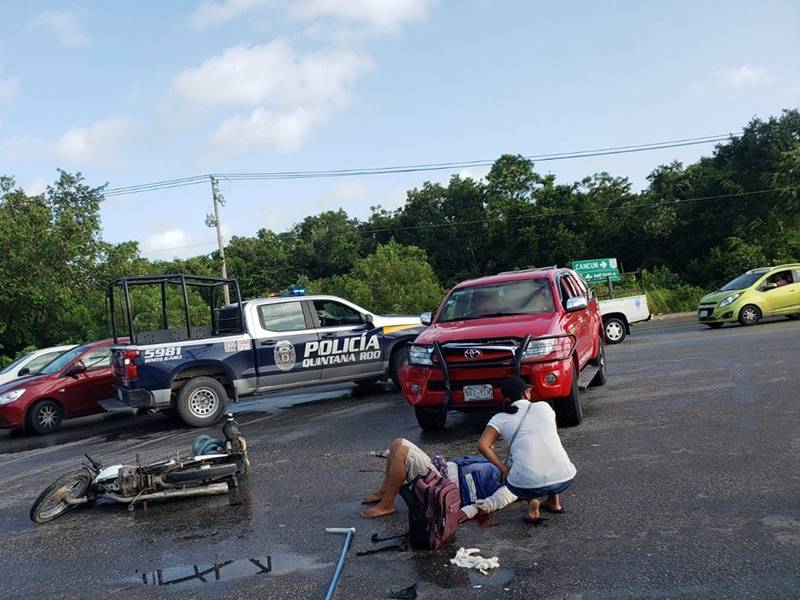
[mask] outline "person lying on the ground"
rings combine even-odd
[[[574,482],[576,471],[561,443],[557,430],[554,410],[545,402],[531,401],[531,389],[521,377],[508,377],[501,382],[501,389],[507,401],[503,411],[492,417],[478,442],[478,451],[503,473],[509,490],[516,496],[529,502],[526,522],[536,524],[542,521],[540,510],[558,513],[564,512],[559,495]],[[502,462],[495,452],[494,445],[499,436],[510,442],[511,467]]]
[[[419,476],[425,476],[430,469],[442,476],[448,476],[437,469],[428,455],[413,443],[403,438],[395,438],[390,447],[383,481],[376,491],[361,500],[363,504],[377,503],[375,507],[360,513],[365,518],[383,517],[395,512],[395,500],[401,486]],[[505,486],[502,486],[489,497],[478,501],[474,504],[462,508],[459,517],[459,523],[474,518],[479,512],[484,513],[494,512],[518,500]],[[456,475],[453,480],[457,487],[460,481]]]

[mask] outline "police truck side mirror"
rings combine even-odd
[[[431,325],[432,321],[432,313],[430,312],[425,312],[420,315],[420,320],[422,324],[423,325],[427,326]]]
[[[374,321],[373,316],[369,313],[364,314],[364,319],[366,324],[370,329],[374,328]]]

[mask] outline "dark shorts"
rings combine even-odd
[[[518,488],[508,483],[505,484],[511,492],[519,498],[528,501],[538,498],[542,498],[556,494],[560,494],[564,491],[574,482],[574,478],[567,481],[539,488]]]

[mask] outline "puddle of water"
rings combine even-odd
[[[479,585],[485,587],[498,587],[507,585],[514,578],[514,572],[507,569],[494,569],[483,575],[474,570],[470,569],[468,573],[469,581],[469,586],[472,587]]]
[[[135,571],[134,575],[125,579],[126,583],[138,584],[149,587],[168,587],[172,589],[183,589],[206,585],[219,581],[229,581],[246,577],[271,575],[279,576],[298,571],[308,571],[330,567],[334,563],[323,563],[312,557],[295,554],[275,554],[244,559],[218,560],[210,564],[199,564],[168,567],[151,571]]]

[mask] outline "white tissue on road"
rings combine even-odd
[[[457,566],[467,568],[474,568],[482,574],[486,575],[489,569],[499,568],[499,561],[498,557],[485,558],[479,555],[480,549],[476,548],[465,549],[462,546],[457,552],[454,558],[450,559],[450,563]]]

